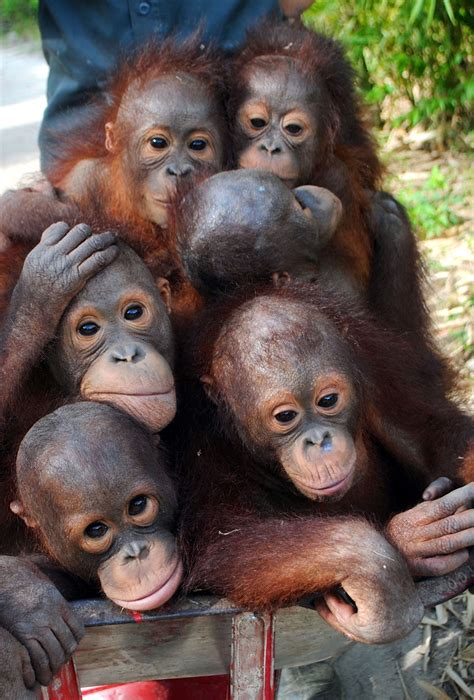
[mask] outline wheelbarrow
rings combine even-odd
[[[351,641],[327,625],[315,611],[309,598],[297,605],[280,609],[274,613],[256,613],[238,608],[225,599],[196,594],[156,611],[141,613],[122,610],[109,601],[100,599],[76,601],[71,604],[85,625],[86,632],[74,656],[55,677],[49,687],[40,689],[37,696],[42,700],[85,700],[97,692],[86,687],[138,683],[136,690],[126,695],[117,694],[109,697],[127,697],[136,700],[160,700],[190,698],[194,700],[217,698],[231,700],[272,700],[274,696],[274,672],[281,668],[299,666],[325,660],[341,652]],[[470,561],[451,574],[418,582],[417,587],[426,608],[446,601],[474,585],[474,552],[470,552]],[[151,686],[141,682],[153,680],[168,679]]]

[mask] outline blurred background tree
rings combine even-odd
[[[5,33],[11,31],[15,31],[21,34],[39,34],[37,27],[37,13],[39,0],[1,0],[0,7],[0,32]]]
[[[389,120],[391,126],[411,128],[417,125],[436,131],[435,140],[439,147],[455,143],[462,147],[473,126],[474,79],[472,67],[474,16],[474,3],[469,0],[317,0],[303,16],[307,26],[340,39],[345,46],[359,77],[366,102],[373,105],[379,124]]]
[[[464,149],[473,128],[474,78],[472,68],[474,16],[474,0],[316,0],[303,17],[307,26],[340,39],[343,43],[358,74],[366,102],[373,106],[374,121],[382,126],[411,128],[418,125],[434,132],[432,140],[438,147],[457,145]],[[35,28],[38,0],[1,0],[0,27],[5,31]]]

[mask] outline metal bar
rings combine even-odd
[[[196,596],[181,599],[155,610],[140,613],[118,608],[111,600],[101,599],[84,599],[70,602],[74,611],[87,627],[136,623],[168,620],[220,615],[233,615],[243,610],[226,599],[213,596],[196,595]]]
[[[82,700],[82,695],[79,684],[73,659],[69,660],[56,675],[51,683],[47,688],[42,687],[39,695],[40,700]]]
[[[230,700],[273,700],[274,696],[274,619],[272,613],[264,613],[260,614],[244,612],[234,616],[232,628],[232,639],[230,677]]]

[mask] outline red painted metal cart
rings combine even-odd
[[[73,658],[55,678],[50,686],[37,692],[40,700],[95,700],[99,698],[146,700],[272,700],[274,696],[274,671],[281,668],[304,665],[329,658],[341,651],[349,641],[326,624],[307,601],[300,605],[281,609],[274,614],[243,611],[225,600],[198,595],[185,599],[165,609],[143,614],[121,611],[107,600],[76,601],[72,604],[86,625],[86,633]],[[428,607],[445,601],[474,584],[474,553],[469,562],[452,574],[417,583],[424,604]],[[132,692],[122,690],[127,683],[134,683]],[[87,687],[105,686],[102,696],[98,689]]]

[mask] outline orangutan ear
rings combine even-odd
[[[21,501],[15,500],[10,503],[10,510],[24,521],[25,525],[30,528],[34,528],[38,527],[37,521],[31,516],[27,515],[24,507]]]
[[[216,404],[218,403],[218,394],[216,385],[212,375],[201,375],[200,380],[206,393],[206,394],[211,401]]]
[[[105,146],[108,152],[115,153],[117,148],[115,130],[115,126],[114,122],[107,122],[105,125]]]
[[[165,277],[160,277],[155,281],[156,286],[165,305],[169,315],[171,312],[171,291],[169,282]]]

